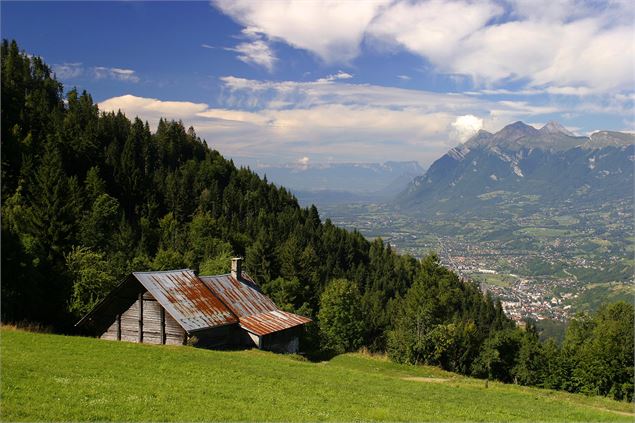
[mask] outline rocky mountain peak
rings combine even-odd
[[[547,135],[563,134],[569,136],[576,136],[564,127],[559,123],[555,121],[550,121],[542,127],[539,131],[541,133]]]
[[[521,121],[518,121],[513,123],[506,126],[494,135],[498,139],[503,139],[507,141],[513,141],[523,137],[532,136],[536,136],[540,134],[540,132],[532,126],[528,125]]]

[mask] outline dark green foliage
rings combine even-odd
[[[399,362],[435,364],[440,365],[447,369],[467,373],[478,353],[483,341],[491,331],[513,327],[513,323],[505,317],[499,304],[493,303],[489,297],[484,299],[478,288],[474,285],[460,281],[457,275],[440,265],[437,255],[430,255],[422,260],[420,272],[414,283],[407,292],[403,300],[398,303],[393,329],[388,332],[388,351],[391,357]]]
[[[338,354],[355,350],[362,345],[364,328],[363,324],[360,292],[355,284],[345,279],[335,279],[329,283],[320,298],[320,310],[318,315],[320,331],[323,339],[323,348]]]
[[[634,371],[633,322],[635,317],[632,304],[619,302],[609,305],[603,306],[585,326],[581,332],[585,333],[587,337],[581,338],[579,333],[567,334],[564,347],[574,351],[576,364],[572,373],[572,390],[593,394],[608,395],[616,399],[633,400],[634,378]]]
[[[513,370],[517,363],[519,352],[521,345],[521,334],[520,330],[510,329],[503,331],[496,332],[492,337],[488,338],[483,346],[481,353],[473,365],[475,376],[494,378],[506,382],[513,382]]]
[[[85,247],[75,247],[66,256],[66,264],[72,280],[73,285],[69,308],[72,313],[79,318],[92,309],[95,304],[105,297],[112,288],[116,285],[116,281],[112,275],[107,272],[108,265],[103,253],[92,251]]]

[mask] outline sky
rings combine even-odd
[[[286,163],[381,162],[392,160],[418,160],[424,167],[481,129],[496,131],[518,119],[538,127],[553,119],[580,136],[599,130],[635,131],[635,3],[627,1],[523,0],[446,0],[404,1],[400,0],[298,1],[215,0],[210,2],[0,2],[2,38],[15,39],[25,52],[44,58],[67,91],[73,87],[90,92],[102,111],[122,110],[129,118],[138,116],[155,127],[160,117],[179,120],[196,131],[208,144],[239,164],[257,165]]]

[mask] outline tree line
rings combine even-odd
[[[316,207],[301,208],[292,193],[265,180],[247,168],[237,168],[182,123],[161,119],[155,131],[138,118],[131,120],[120,112],[101,113],[89,94],[72,89],[66,93],[42,59],[21,52],[15,41],[2,40],[2,72],[2,302],[2,322],[29,321],[53,325],[57,331],[70,331],[74,323],[131,271],[190,268],[202,274],[228,273],[232,255],[244,255],[246,270],[281,308],[311,317],[317,324],[310,327],[303,341],[305,350],[338,353],[364,348],[386,353],[397,362],[434,364],[459,373],[525,384],[633,399],[633,339],[624,322],[632,324],[633,306],[622,303],[605,308],[593,317],[582,317],[571,324],[563,345],[540,343],[534,326],[521,330],[505,316],[500,303],[442,266],[434,253],[421,260],[398,254],[380,239],[369,241],[356,231],[349,232],[321,219]],[[595,366],[598,356],[609,361],[607,366]]]

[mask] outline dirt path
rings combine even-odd
[[[441,383],[449,381],[449,379],[442,378],[428,377],[402,377],[401,379],[403,380],[420,382],[433,383]]]
[[[631,413],[622,411],[614,410],[606,408],[593,406],[589,406],[587,407],[592,408],[601,411],[609,412],[624,416],[635,417],[635,413]]]
[[[426,377],[413,377],[401,377],[400,380],[412,381],[424,383],[443,383],[451,380],[446,378]],[[584,406],[590,408],[601,411],[608,412],[624,416],[635,417],[635,413],[628,412],[615,410],[607,408],[594,406],[583,404],[576,403],[572,403],[572,405]]]

